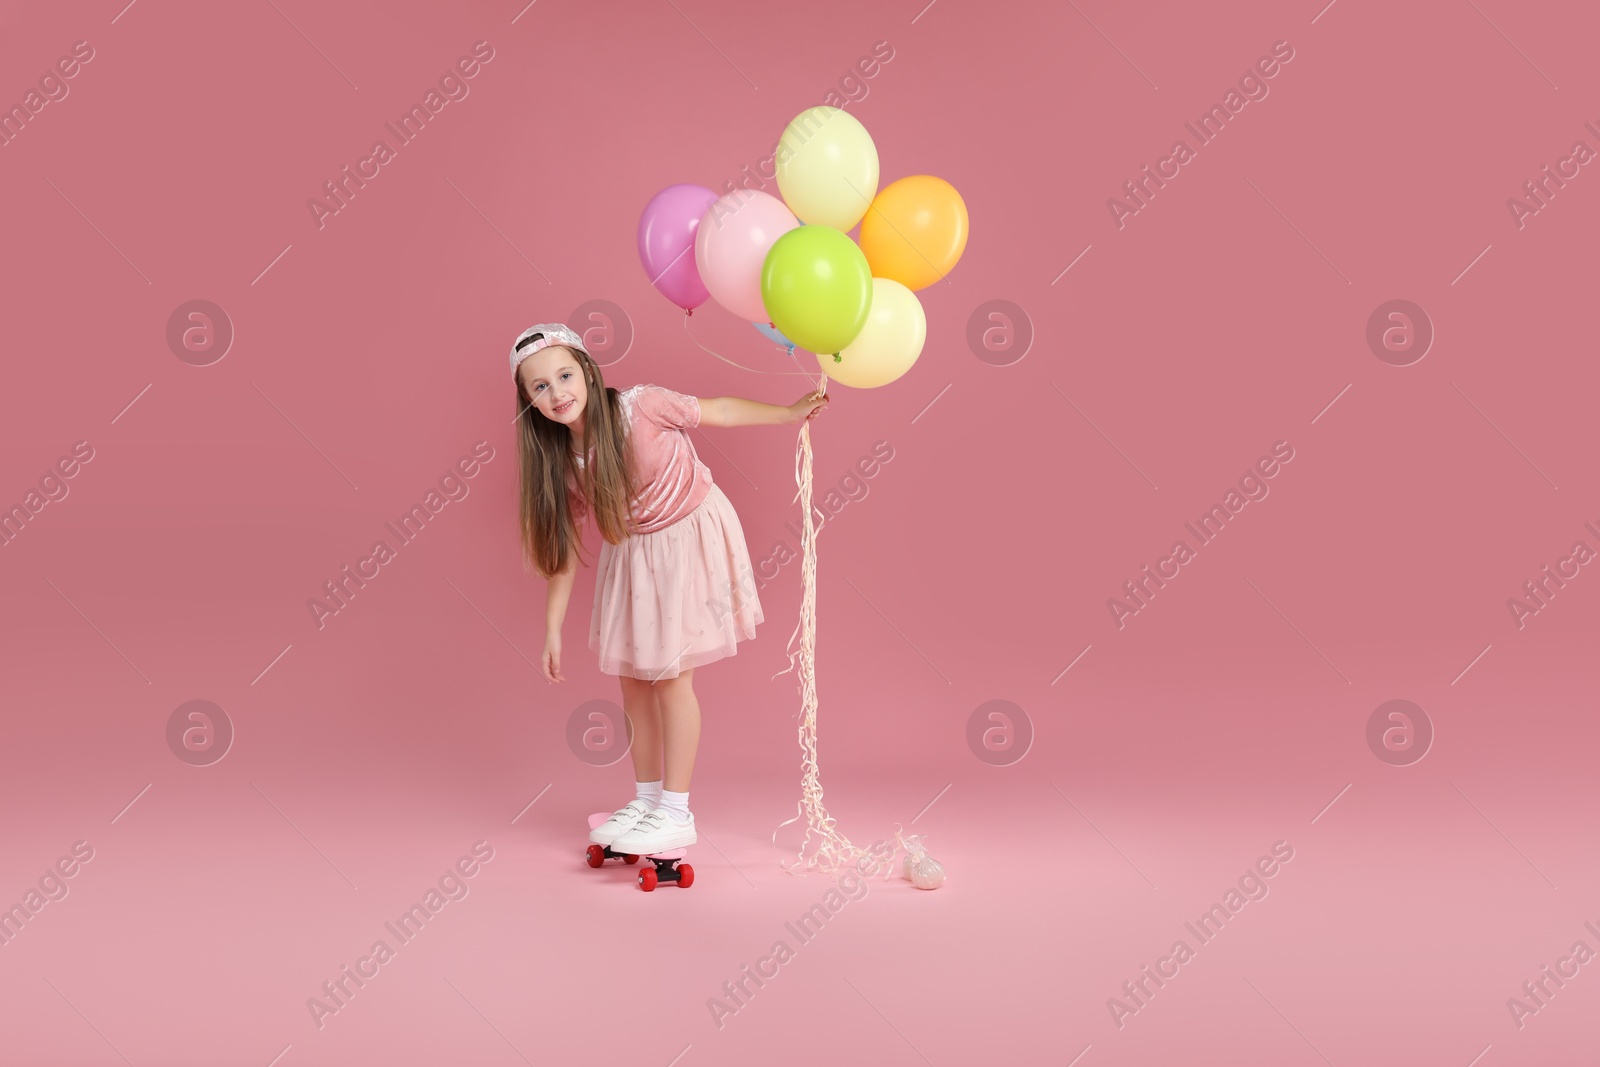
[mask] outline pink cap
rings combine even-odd
[[[564,324],[551,323],[532,326],[520,333],[510,355],[511,370],[514,377],[522,360],[543,348],[552,345],[560,345],[580,351],[586,355],[590,354],[579,335]],[[536,340],[531,338],[539,334],[544,335]]]

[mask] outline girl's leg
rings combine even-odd
[[[681,672],[678,677],[654,683],[652,687],[659,695],[665,760],[664,790],[688,793],[700,734],[700,708],[692,686],[693,669]]]
[[[632,727],[633,735],[631,752],[637,782],[653,782],[661,779],[662,726],[658,695],[649,681],[620,675],[624,711]]]

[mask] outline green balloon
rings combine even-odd
[[[761,279],[762,298],[773,326],[800,347],[816,353],[838,353],[855,339],[867,322],[872,296],[871,267],[858,245],[846,233],[827,225],[801,225],[780,236],[765,257]]]

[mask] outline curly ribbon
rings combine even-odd
[[[788,644],[790,667],[773,675],[773,679],[797,668],[802,704],[798,734],[802,755],[802,794],[797,803],[797,815],[779,824],[771,836],[776,850],[778,830],[805,816],[808,826],[794,863],[778,863],[790,874],[818,872],[836,874],[872,853],[856,845],[838,831],[825,806],[817,761],[817,699],[815,682],[816,583],[816,539],[823,526],[816,523],[812,500],[812,458],[809,419],[802,421],[796,452],[796,480],[804,521],[802,533],[802,601],[800,618]],[[688,330],[687,315],[683,325],[691,340],[703,350],[730,365],[753,373],[806,375],[804,371],[780,372],[744,367],[703,346]],[[819,377],[818,392],[826,391],[827,375],[823,370]],[[794,360],[792,346],[787,353]]]
[[[796,477],[804,520],[802,531],[802,601],[800,618],[789,643],[790,667],[772,677],[797,669],[802,701],[799,741],[802,751],[802,796],[797,802],[797,815],[776,827],[772,836],[775,849],[777,831],[804,816],[808,827],[797,854],[797,863],[779,865],[791,874],[818,871],[835,875],[870,854],[868,850],[855,845],[837,829],[825,806],[817,759],[817,698],[815,682],[816,586],[817,559],[815,541],[822,528],[816,525],[812,499],[812,455],[809,420],[804,422],[800,431],[796,456]],[[825,390],[826,373],[821,376]]]

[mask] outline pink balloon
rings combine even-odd
[[[799,225],[799,221],[781,200],[761,191],[735,190],[716,200],[704,214],[695,237],[695,256],[701,279],[719,304],[746,321],[769,321],[761,293],[761,273],[766,256],[778,237]]]
[[[696,229],[716,195],[711,189],[686,183],[669,186],[657,193],[646,206],[640,218],[637,241],[640,259],[652,284],[673,303],[689,311],[705,302],[709,293],[699,274],[694,255]]]

